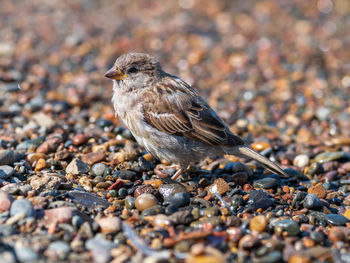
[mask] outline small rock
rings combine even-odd
[[[15,159],[15,155],[13,151],[9,150],[0,150],[0,165],[12,165]]]
[[[274,226],[277,227],[281,227],[286,231],[290,234],[288,235],[294,236],[298,234],[299,234],[300,230],[298,223],[293,220],[289,219],[284,219],[286,220],[281,220],[274,223]]]
[[[56,241],[51,243],[45,252],[45,255],[50,258],[53,259],[64,260],[68,257],[70,250],[70,248],[69,244],[63,241]]]
[[[296,254],[294,255],[293,255],[289,258],[288,263],[309,263],[310,261],[310,257],[306,255],[302,254]]]
[[[180,192],[184,192],[187,193],[187,191],[185,187],[183,185],[179,184],[161,184],[158,189],[159,193],[163,196],[164,200],[165,200],[176,193]]]
[[[105,172],[108,167],[108,166],[103,163],[97,163],[92,166],[91,171],[95,176],[103,176]]]
[[[135,207],[135,200],[137,200],[133,197],[130,197],[130,196],[126,198],[125,201],[125,207],[129,210],[134,209]]]
[[[305,198],[303,202],[303,206],[308,209],[315,210],[321,210],[323,206],[323,204],[321,200],[314,194],[308,194]]]
[[[320,184],[317,184],[317,185],[310,187],[308,191],[308,194],[314,194],[318,197],[322,199],[326,197],[327,193],[326,189]]]
[[[261,151],[266,149],[271,148],[271,145],[267,142],[262,141],[258,142],[255,142],[251,144],[251,147],[256,151]]]
[[[1,190],[0,191],[0,213],[7,211],[9,211],[12,203],[14,199],[13,198],[13,197],[6,192]]]
[[[136,179],[137,177],[137,173],[133,171],[127,170],[117,170],[114,174],[114,176],[116,176],[122,179],[126,180],[130,180],[132,181]]]
[[[267,220],[265,216],[261,215],[258,215],[251,219],[250,224],[250,229],[253,231],[257,231],[261,233],[262,232],[265,230],[267,224]]]
[[[10,215],[12,216],[16,215],[20,213],[24,213],[26,216],[27,217],[34,217],[35,219],[36,213],[36,212],[33,205],[29,200],[25,199],[18,199],[20,200],[16,200],[12,203],[10,211]]]
[[[61,184],[63,181],[64,180],[60,178],[55,176],[45,176],[41,177],[37,176],[35,176],[31,178],[30,184],[33,189],[41,192],[46,191],[57,189],[58,189]]]
[[[86,241],[85,245],[87,250],[88,250],[92,251],[94,259],[94,262],[101,263],[109,262],[111,258],[110,251],[113,248],[117,247],[117,245],[110,241],[105,239],[98,235],[93,238]]]
[[[97,152],[93,152],[82,155],[81,160],[85,163],[91,166],[92,165],[103,160],[105,158],[105,154],[101,151],[95,151]]]
[[[302,168],[309,165],[309,160],[310,162],[309,156],[304,154],[300,154],[302,155],[298,155],[294,158],[293,163],[296,166]]]
[[[180,192],[179,193],[175,193],[175,194],[167,198],[165,203],[176,207],[183,207],[189,205],[190,201],[190,198],[188,193]]]
[[[51,128],[55,125],[56,122],[49,116],[42,112],[38,112],[33,115],[33,120],[37,122],[40,126],[50,129]]]
[[[106,233],[115,233],[120,231],[121,229],[121,220],[117,217],[111,216],[109,217],[104,217],[97,220],[96,221],[100,227],[101,228],[101,232]]]
[[[6,179],[11,177],[14,173],[14,168],[8,165],[1,165],[0,168],[0,179]]]
[[[144,184],[139,186],[135,189],[134,193],[134,197],[136,198],[140,195],[146,193],[150,193],[150,194],[154,193],[154,188],[150,185],[144,185]]]
[[[79,146],[87,142],[89,138],[87,135],[83,134],[78,134],[74,136],[72,140],[74,145],[77,146]]]
[[[329,233],[329,239],[334,243],[340,241],[345,241],[346,237],[344,233],[340,228],[336,227],[331,227]]]
[[[209,188],[211,192],[217,192],[221,195],[225,194],[230,188],[226,181],[221,178],[219,178],[214,181],[214,182]]]
[[[325,220],[331,225],[340,226],[344,225],[349,221],[345,216],[337,214],[326,214],[325,216]]]
[[[344,211],[344,215],[349,221],[350,219],[350,209],[346,209],[345,213]],[[1,205],[1,201],[0,202],[0,207]],[[1,196],[0,199],[1,200]]]
[[[277,183],[277,180],[275,178],[267,177],[266,178],[260,179],[255,181],[253,185],[254,188],[258,188],[269,189],[275,187]]]
[[[34,168],[35,171],[40,171],[46,168],[46,163],[45,159],[41,158],[37,161],[37,162],[35,166],[35,170]]]
[[[15,247],[16,256],[20,262],[38,262],[36,261],[40,258],[39,257],[38,253],[33,250],[32,248],[28,247]]]
[[[326,152],[318,154],[315,158],[315,162],[321,163],[333,161],[341,159],[345,157],[345,153],[341,151],[337,151],[335,152]]]
[[[90,170],[89,169],[88,165],[83,162],[79,159],[75,159],[71,161],[66,168],[66,173],[69,174],[77,175],[81,174],[86,173]]]
[[[146,209],[154,206],[157,205],[158,201],[154,195],[148,193],[144,193],[137,197],[135,201],[135,206],[139,211],[143,211],[146,210]]]
[[[48,209],[44,211],[44,212],[46,219],[46,223],[49,224],[54,222],[63,223],[70,223],[72,219],[73,215],[79,214],[76,208],[70,207],[60,207],[58,208]]]

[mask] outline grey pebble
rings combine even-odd
[[[318,210],[322,209],[323,205],[322,201],[314,194],[308,194],[305,198],[303,202],[304,202],[303,205],[305,208],[312,210]]]
[[[36,216],[36,212],[33,205],[32,204],[29,200],[25,199],[19,199],[21,200],[16,200],[12,203],[10,211],[10,215],[13,216],[23,212],[25,213],[26,217],[34,217]]]
[[[14,168],[8,165],[1,165],[0,168],[0,179],[6,179],[11,177],[14,173]]]
[[[62,260],[67,258],[68,255],[70,251],[70,247],[68,243],[61,241],[55,241],[49,245],[48,250],[50,250],[56,254],[58,258]]]
[[[344,225],[349,221],[345,216],[337,214],[326,214],[324,217],[327,222],[328,223],[332,225],[340,226]]]
[[[259,188],[268,189],[272,188],[277,185],[277,180],[274,178],[266,177],[268,178],[259,179],[261,180],[256,180],[253,184],[254,188]]]
[[[13,151],[9,150],[0,150],[0,165],[12,165],[15,159],[15,155]]]
[[[93,165],[91,169],[92,173],[96,176],[103,176],[108,166],[102,163],[97,163]]]
[[[22,262],[36,262],[39,258],[39,257],[38,253],[33,250],[32,248],[28,247],[16,247],[15,250],[16,255],[19,261]]]
[[[299,234],[300,231],[299,224],[293,220],[289,219],[284,219],[286,220],[282,220],[275,222],[274,221],[274,226],[277,227],[281,227],[291,235],[293,236]]]

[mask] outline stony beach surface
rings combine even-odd
[[[349,26],[350,1],[346,0],[290,1],[212,1],[208,0],[150,1],[35,0],[31,1],[0,0],[0,262],[146,262],[192,262],[196,263],[247,262],[269,263],[350,262],[350,49]],[[279,163],[289,172],[291,178],[282,178],[265,170],[257,163],[232,156],[219,156],[194,165],[175,181],[168,178],[176,172],[176,167],[165,161],[155,159],[137,144],[131,134],[115,116],[111,101],[112,83],[103,76],[118,55],[131,51],[150,53],[160,60],[166,71],[179,76],[194,86],[207,101],[230,126],[231,130],[262,154]]]

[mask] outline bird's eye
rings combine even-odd
[[[128,69],[128,73],[135,73],[139,70],[135,67],[132,67]]]

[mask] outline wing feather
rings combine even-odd
[[[234,146],[243,144],[243,141],[238,137],[232,134],[224,123],[209,106],[201,98],[195,90],[186,83],[180,79],[170,75],[162,76],[161,82],[156,85],[145,90],[142,103],[145,120],[148,124],[161,131],[170,134],[180,135],[201,141],[211,145],[230,145]]]

